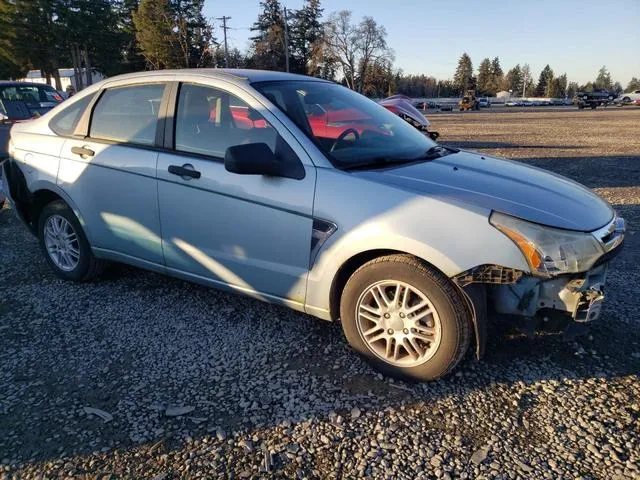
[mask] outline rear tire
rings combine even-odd
[[[460,293],[447,277],[410,255],[389,255],[372,260],[361,267],[350,277],[342,293],[340,308],[343,331],[350,345],[372,365],[386,375],[411,381],[435,380],[449,373],[464,356],[468,349],[471,337],[471,320]]]
[[[95,258],[79,221],[70,207],[59,199],[50,203],[43,208],[38,220],[38,234],[40,246],[49,265],[57,276],[65,280],[80,282],[92,280],[103,271],[105,264],[103,260]]]

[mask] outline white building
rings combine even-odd
[[[78,92],[78,83],[73,68],[60,68],[59,71],[61,83],[62,91],[66,91],[67,87],[70,85]],[[19,80],[22,81],[46,84],[46,78],[41,76],[42,75],[40,70],[32,70],[27,73],[26,77]],[[99,72],[92,70],[92,83],[97,83],[106,77]],[[86,70],[82,69],[82,85],[86,87]],[[55,79],[51,77],[50,85],[55,88]]]

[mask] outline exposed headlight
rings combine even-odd
[[[598,241],[592,234],[583,232],[575,232],[543,226],[497,212],[493,212],[489,222],[502,232],[516,244],[529,264],[532,273],[543,276],[551,276],[566,273],[584,272],[590,269],[599,257],[605,253]]]

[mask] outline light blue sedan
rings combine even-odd
[[[201,69],[137,73],[108,79],[83,91],[42,117],[12,127],[9,147],[10,161],[4,166],[5,191],[15,212],[36,235],[48,264],[59,277],[77,282],[95,278],[107,261],[121,262],[281,304],[326,320],[339,320],[352,347],[385,374],[430,381],[451,371],[474,342],[477,356],[482,354],[487,334],[487,311],[529,317],[558,315],[577,322],[594,321],[599,315],[608,263],[624,240],[624,223],[604,200],[574,181],[522,164],[440,146],[399,117],[360,95],[329,81],[275,72]]]

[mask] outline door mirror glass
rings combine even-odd
[[[226,149],[224,165],[227,171],[238,174],[251,175],[259,175],[299,179],[304,178],[304,168],[298,163],[285,162],[277,158],[268,145],[264,143],[251,143],[232,146]]]

